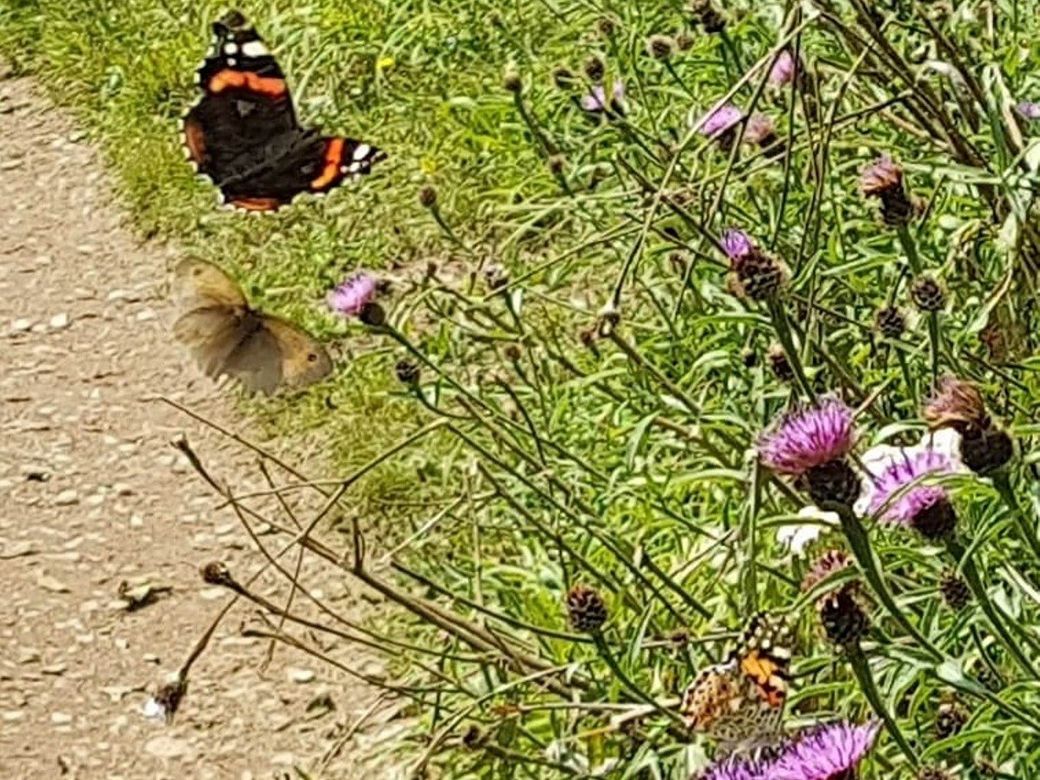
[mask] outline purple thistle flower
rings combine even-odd
[[[769,468],[780,473],[799,476],[814,468],[836,460],[842,459],[850,453],[855,443],[855,433],[852,410],[837,398],[829,397],[821,400],[818,406],[804,407],[785,415],[773,426],[772,430],[763,434],[758,441],[758,449],[762,462]]]
[[[580,104],[583,110],[592,113],[602,113],[612,109],[617,110],[622,109],[625,92],[623,82],[617,80],[612,84],[612,97],[608,101],[604,85],[598,84],[593,86],[590,93],[581,97]]]
[[[732,261],[750,254],[754,248],[754,244],[751,238],[744,231],[737,229],[729,229],[723,235],[721,242],[722,247],[728,258]]]
[[[328,292],[326,298],[327,304],[332,311],[343,316],[358,316],[366,306],[374,301],[378,292],[378,282],[371,274],[361,271],[348,278]]]
[[[700,121],[700,132],[711,139],[718,139],[736,126],[744,117],[743,111],[733,104],[725,103],[715,108]]]
[[[817,727],[796,737],[782,748],[780,753],[763,767],[760,777],[764,780],[853,780],[857,767],[873,747],[879,728],[878,722],[856,725],[846,722],[838,722]]]
[[[918,484],[906,489],[911,484],[930,474],[940,475],[954,473],[957,468],[952,458],[945,453],[931,448],[898,450],[876,465],[869,465],[872,485],[868,506],[871,514],[883,511],[882,520],[890,524],[909,526],[920,513],[947,498],[947,491],[942,486]]]
[[[745,140],[751,143],[761,145],[767,145],[776,139],[775,125],[773,121],[768,115],[757,113],[752,115],[748,122],[745,132]]]
[[[1017,104],[1016,109],[1020,116],[1028,120],[1040,120],[1040,103],[1028,101],[1022,101]]]
[[[768,78],[770,84],[777,87],[782,87],[792,82],[797,75],[798,65],[792,53],[785,48],[778,56],[771,68]]]

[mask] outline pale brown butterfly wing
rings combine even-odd
[[[302,387],[321,380],[331,373],[333,366],[331,358],[323,346],[303,329],[281,318],[265,315],[263,319],[264,327],[277,341],[281,357],[281,382],[288,387]]]
[[[249,309],[248,303],[239,285],[216,265],[198,259],[184,259],[174,268],[172,297],[183,313],[201,308],[222,307]]]
[[[289,322],[251,309],[240,287],[217,266],[200,260],[188,259],[179,263],[174,272],[173,296],[183,311],[172,327],[175,337],[186,345],[204,372],[213,378],[226,374],[238,380],[249,390],[271,394],[281,386],[302,387],[324,378],[331,372],[332,362],[326,350],[309,334]]]

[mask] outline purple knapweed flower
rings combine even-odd
[[[623,82],[616,80],[612,84],[611,97],[608,101],[604,86],[600,84],[593,86],[590,93],[581,97],[580,104],[583,110],[592,113],[603,113],[611,110],[623,113],[624,100],[625,92]]]
[[[343,316],[358,316],[366,306],[374,301],[378,292],[378,281],[369,273],[362,271],[348,278],[328,292],[326,299],[327,304],[332,311]]]
[[[761,436],[758,443],[758,451],[764,465],[777,472],[799,477],[811,469],[846,457],[851,451],[855,443],[855,430],[852,410],[838,398],[828,397],[820,400],[817,406],[807,406],[784,415],[770,430]]]
[[[749,254],[754,250],[754,244],[748,234],[741,230],[737,229],[729,229],[723,235],[721,242],[722,248],[727,256],[731,261],[736,260]]]
[[[716,107],[700,121],[700,132],[707,137],[718,140],[724,136],[736,126],[744,117],[744,112],[736,106],[730,103],[725,103]]]
[[[1028,120],[1040,120],[1040,103],[1028,101],[1022,101],[1017,104],[1016,109],[1019,115]]]
[[[876,463],[865,464],[870,474],[867,509],[872,515],[880,512],[882,521],[895,525],[911,526],[922,512],[947,499],[947,489],[937,485],[912,484],[929,475],[953,474],[958,470],[958,465],[950,455],[945,452],[928,447],[898,449]]]
[[[798,69],[798,64],[793,55],[789,50],[785,49],[778,56],[771,68],[768,77],[768,81],[772,86],[781,87],[790,83],[795,79]]]
[[[859,765],[872,748],[879,730],[879,723],[856,725],[845,721],[817,727],[796,737],[782,747],[780,753],[763,767],[760,779],[765,780],[854,780]]]
[[[883,155],[867,166],[861,171],[860,186],[863,194],[869,197],[881,197],[894,189],[902,189],[903,170],[889,155]]]
[[[761,113],[757,113],[752,115],[748,122],[744,137],[747,142],[762,146],[766,146],[772,143],[776,140],[776,134],[775,125],[772,119],[767,115]]]

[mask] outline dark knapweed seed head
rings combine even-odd
[[[892,339],[897,339],[901,337],[905,331],[906,327],[906,320],[904,315],[898,307],[892,306],[879,308],[875,313],[875,326],[877,330],[882,336]]]
[[[794,381],[794,372],[792,367],[783,348],[780,344],[772,344],[767,351],[767,360],[771,371],[777,380],[786,383]]]
[[[201,567],[200,573],[204,582],[211,585],[217,585],[232,588],[237,588],[237,584],[234,580],[227,566],[223,563],[219,561],[212,561]]]
[[[731,268],[736,278],[735,289],[741,297],[757,301],[765,301],[776,297],[782,290],[787,281],[788,273],[784,265],[771,256],[755,247],[752,250],[731,260]]]
[[[923,274],[914,279],[911,288],[911,296],[918,309],[923,312],[941,312],[945,306],[946,300],[945,291],[941,283],[934,277],[928,274]]]
[[[754,368],[758,363],[758,354],[752,347],[745,347],[741,353],[741,360],[744,366],[748,368]]]
[[[959,576],[955,570],[947,568],[940,574],[939,589],[943,602],[952,611],[960,611],[971,602],[971,591],[964,579]]]
[[[860,602],[858,595],[854,589],[843,587],[820,598],[816,605],[822,628],[827,639],[836,645],[843,647],[856,644],[869,633],[871,626],[870,619]]]
[[[596,23],[596,27],[600,35],[606,38],[610,38],[617,32],[618,26],[617,20],[609,16],[601,16]]]
[[[695,42],[695,38],[691,35],[685,32],[681,32],[675,37],[676,46],[679,51],[687,51],[691,49]]]
[[[804,475],[809,495],[819,507],[834,504],[845,506],[852,506],[860,495],[861,483],[859,476],[845,458],[839,458],[811,468]]]
[[[970,715],[960,704],[957,699],[951,696],[944,699],[940,704],[937,711],[935,722],[935,734],[940,739],[946,739],[959,733],[968,722]]]
[[[566,91],[570,91],[576,88],[577,84],[577,78],[573,72],[565,66],[557,65],[552,72],[553,82],[558,89]]]
[[[468,727],[462,736],[461,741],[466,748],[472,750],[478,749],[485,741],[487,735],[477,725],[473,724]]]
[[[522,356],[522,350],[519,344],[511,343],[506,346],[503,351],[506,358],[512,362],[518,362]]]
[[[694,24],[700,24],[706,33],[712,34],[721,32],[725,29],[726,23],[725,19],[712,0],[691,0],[689,10]]]
[[[560,175],[566,168],[566,158],[562,155],[557,154],[549,157],[547,161],[547,165],[551,173],[555,175]]]
[[[159,687],[152,699],[156,708],[156,714],[161,714],[164,720],[168,723],[172,722],[186,694],[187,688],[187,680],[179,673],[175,679]]]
[[[398,380],[402,383],[408,385],[414,385],[418,383],[421,375],[420,365],[412,360],[402,359],[395,366],[395,373]]]
[[[908,224],[914,213],[914,206],[907,193],[905,188],[902,168],[887,155],[880,158],[865,168],[861,173],[860,182],[861,190],[866,197],[875,197],[881,200],[883,221],[888,225],[894,227]]]
[[[984,430],[969,428],[962,433],[960,444],[960,451],[962,462],[977,474],[985,476],[991,474],[1006,465],[1014,455],[1014,444],[1010,435],[997,427],[992,426]]]
[[[920,509],[910,520],[910,526],[927,539],[933,541],[945,539],[951,536],[956,529],[957,517],[952,505],[944,496],[930,504]]]
[[[676,41],[671,36],[656,34],[651,36],[647,39],[646,48],[648,54],[655,59],[662,60],[666,60],[673,56],[677,47]]]
[[[945,770],[937,766],[927,766],[921,768],[917,775],[917,780],[953,780],[953,777]]]
[[[426,208],[431,208],[437,203],[437,191],[433,186],[427,185],[419,189],[418,197],[419,203]]]
[[[595,83],[600,83],[604,77],[606,67],[603,59],[596,55],[592,55],[584,61],[584,71],[589,80]]]
[[[359,316],[360,321],[365,324],[371,326],[376,327],[384,325],[386,320],[385,310],[378,302],[369,302],[364,305],[361,310]]]
[[[574,630],[584,633],[592,633],[598,631],[606,622],[608,615],[606,605],[601,595],[596,589],[583,585],[575,585],[568,593],[566,597],[566,605],[569,621]]]
[[[507,91],[518,95],[523,89],[522,79],[518,71],[514,66],[510,65],[505,68],[503,79],[503,88]]]

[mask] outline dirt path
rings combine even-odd
[[[174,254],[136,241],[123,227],[95,155],[64,116],[33,92],[27,80],[0,80],[0,193],[3,211],[0,239],[0,762],[0,778],[292,777],[294,764],[313,772],[374,698],[372,690],[284,648],[262,675],[259,671],[267,643],[237,633],[247,609],[223,623],[208,654],[194,668],[187,697],[172,727],[147,719],[141,712],[148,688],[176,669],[227,595],[200,582],[198,565],[217,558],[244,575],[259,562],[230,510],[214,511],[214,497],[169,444],[182,431],[233,484],[256,484],[253,460],[173,410],[146,399],[162,392],[225,422],[234,416],[209,383],[200,379],[165,332],[170,313],[157,291]],[[116,598],[123,582],[172,587],[161,602],[127,613]],[[348,743],[322,777],[359,777]],[[324,590],[325,598],[350,602],[334,580]]]

